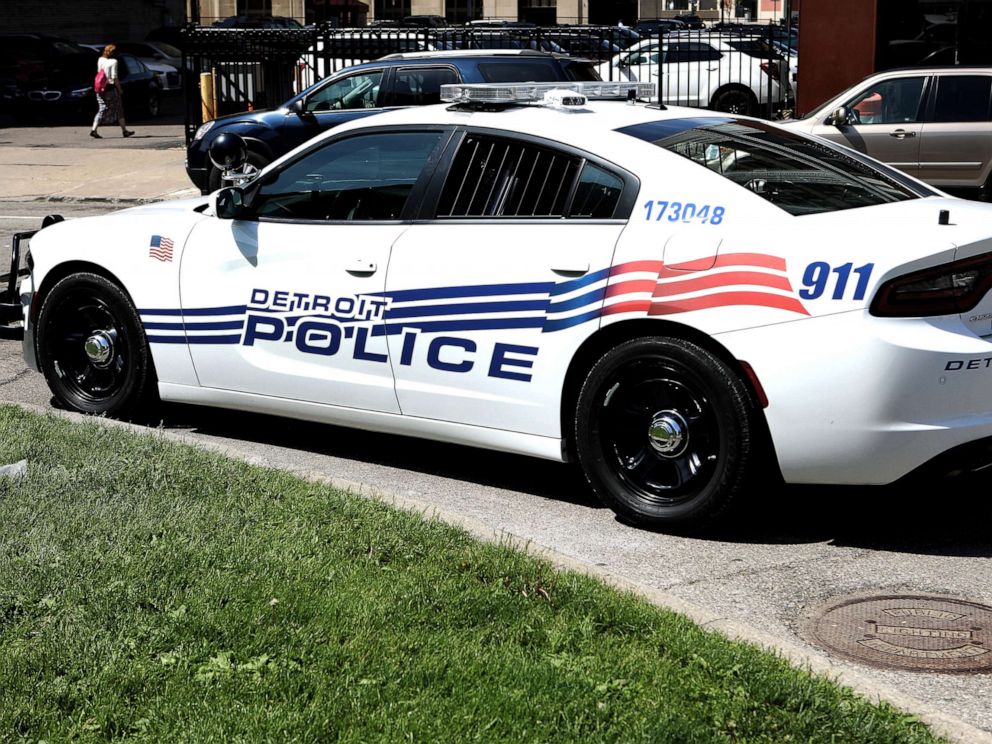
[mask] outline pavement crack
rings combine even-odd
[[[24,377],[30,374],[32,370],[28,368],[24,368],[14,374],[14,376],[8,379],[0,381],[0,388],[10,384],[14,383],[18,381]]]
[[[817,564],[827,561],[861,559],[872,554],[870,550],[860,549],[854,553],[825,559],[821,557],[814,557],[804,560],[778,563],[758,568],[743,568],[738,570],[680,582],[674,582],[662,586],[661,591],[670,591],[675,589],[707,584],[737,578],[755,576],[772,571],[789,571],[806,565]]]

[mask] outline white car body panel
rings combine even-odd
[[[564,377],[583,340],[634,322],[641,333],[681,333],[708,338],[731,358],[751,366],[770,402],[764,413],[783,475],[790,482],[887,484],[954,446],[992,435],[988,390],[992,377],[992,294],[965,317],[876,318],[866,311],[877,287],[891,277],[992,251],[992,206],[939,196],[797,218],[706,168],[616,129],[660,120],[709,116],[708,112],[593,103],[583,112],[523,108],[499,112],[446,111],[443,106],[408,109],[337,127],[324,139],[379,126],[441,124],[527,133],[597,154],[641,179],[629,222],[562,220],[555,224],[429,222],[315,225],[232,222],[193,210],[205,200],[170,203],[54,225],[33,238],[30,295],[64,261],[86,261],[106,269],[129,291],[150,336],[171,333],[175,340],[151,344],[163,399],[252,410],[559,459],[564,459],[561,400]],[[256,289],[269,293],[256,309],[277,317],[312,313],[315,294],[337,298],[387,297],[386,324],[436,317],[455,324],[375,335],[383,317],[372,310],[353,327],[368,328],[361,354],[343,332],[333,354],[303,353],[284,331],[246,346],[246,321]],[[206,308],[233,308],[223,329],[182,328]],[[154,235],[171,237],[175,246],[171,263],[149,257],[149,242]],[[809,276],[820,263],[828,270],[827,290],[811,296]],[[525,319],[534,323],[476,328],[462,320]],[[306,307],[273,306],[274,292],[297,293]],[[679,206],[677,219],[655,217],[647,202]],[[229,343],[195,342],[216,331],[236,337]],[[348,274],[361,260],[376,266],[366,277]],[[695,220],[704,207],[720,220]],[[950,225],[937,224],[940,211],[950,211]],[[550,321],[575,320],[549,333]],[[492,295],[475,290],[499,285]],[[524,303],[492,308],[491,302]]]

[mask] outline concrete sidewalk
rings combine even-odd
[[[89,201],[127,204],[195,196],[199,194],[184,171],[185,147],[182,124],[137,122],[130,126],[136,134],[124,140],[117,126],[101,126],[102,140],[89,137],[89,126],[0,128],[0,201]]]

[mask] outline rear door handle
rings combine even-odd
[[[356,259],[346,266],[345,270],[349,273],[356,276],[369,276],[373,274],[377,271],[377,263],[362,259]]]
[[[587,263],[583,265],[565,266],[551,267],[553,272],[563,276],[574,277],[585,275],[589,271],[590,265]]]
[[[900,139],[911,138],[916,136],[916,132],[908,131],[902,129],[898,129],[890,132],[890,136]]]

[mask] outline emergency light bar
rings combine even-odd
[[[540,103],[558,106],[583,106],[586,99],[611,99],[648,98],[656,94],[655,84],[649,83],[584,81],[580,82],[552,82],[501,84],[497,83],[467,84],[445,84],[440,87],[441,101],[462,104],[502,105],[520,103]]]

